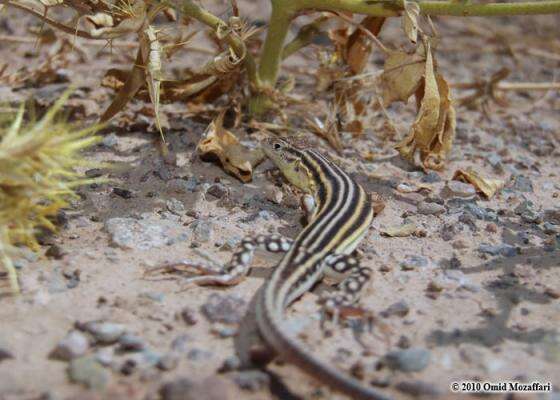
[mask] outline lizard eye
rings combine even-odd
[[[275,150],[279,150],[281,147],[282,146],[278,143],[274,143],[273,146],[273,147]]]

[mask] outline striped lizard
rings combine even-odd
[[[229,264],[222,266],[200,263],[182,262],[202,274],[188,279],[198,284],[234,285],[241,281],[248,272],[254,251],[259,247],[272,252],[286,253],[265,285],[257,302],[257,321],[260,333],[268,344],[285,360],[296,365],[321,382],[355,399],[384,400],[388,397],[348,376],[332,366],[319,360],[294,337],[283,329],[285,309],[326,275],[340,282],[336,291],[323,298],[325,310],[336,315],[337,311],[353,305],[358,299],[359,293],[369,279],[372,271],[369,267],[360,266],[358,260],[352,253],[366,233],[373,218],[372,202],[366,191],[338,166],[313,149],[301,150],[280,139],[270,138],[260,143],[266,155],[280,170],[288,181],[305,192],[303,205],[308,217],[308,224],[294,241],[277,235],[249,237],[242,240],[239,250],[235,252]]]

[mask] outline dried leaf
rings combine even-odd
[[[142,51],[139,48],[135,63],[123,87],[119,91],[109,106],[100,118],[101,123],[107,121],[123,109],[126,105],[136,94],[145,83],[145,72],[142,67],[143,63]]]
[[[413,163],[416,150],[420,150],[420,158],[425,169],[441,169],[446,156],[451,148],[455,133],[456,124],[455,119],[455,112],[451,104],[449,86],[443,77],[435,72],[434,64],[429,42],[425,42],[427,55],[423,83],[416,91],[417,100],[421,98],[418,114],[407,137],[395,147],[403,157]]]
[[[419,111],[415,121],[412,126],[409,135],[395,147],[403,157],[411,162],[414,162],[414,154],[417,148],[428,149],[432,140],[437,127],[439,118],[440,98],[434,70],[433,61],[431,51],[428,50],[426,59],[423,92],[424,92]]]
[[[201,158],[207,160],[218,159],[225,171],[231,174],[246,183],[252,181],[252,169],[264,159],[264,155],[261,149],[251,150],[240,144],[234,134],[223,128],[223,119],[225,112],[222,112],[208,127],[205,135],[198,144],[197,148]]]
[[[503,187],[505,182],[503,180],[488,178],[484,177],[473,169],[469,167],[466,171],[459,169],[454,173],[453,180],[457,180],[472,184],[474,187],[488,199],[494,196],[498,190],[499,190]]]
[[[137,0],[132,4],[128,4],[118,13],[126,17],[116,24],[112,16],[106,13],[98,13],[92,16],[86,16],[85,20],[93,26],[89,30],[90,35],[97,38],[112,39],[122,36],[126,34],[139,32],[146,22],[146,3],[143,1]]]
[[[393,237],[406,237],[414,234],[417,230],[417,226],[413,223],[406,224],[397,226],[388,227],[380,233],[384,236]]]
[[[356,27],[356,30],[349,36],[345,47],[344,58],[354,75],[362,72],[367,62],[372,49],[371,39],[367,37],[366,33]],[[378,17],[366,16],[361,22],[362,26],[376,36],[379,34],[385,20],[385,17]]]
[[[404,0],[404,13],[402,17],[402,26],[407,36],[413,43],[417,42],[418,33],[419,29],[417,20],[420,13],[420,7],[418,3],[413,1],[408,1]]]
[[[383,106],[387,106],[396,101],[401,101],[406,102],[413,93],[417,90],[421,83],[425,70],[425,64],[426,58],[422,53],[422,46],[419,46],[415,53],[410,54],[400,51],[391,51],[386,59],[384,67],[384,71],[380,78],[380,84],[382,91]]]

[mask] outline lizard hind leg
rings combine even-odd
[[[371,277],[372,270],[368,267],[361,266],[357,257],[353,254],[348,255],[344,254],[334,254],[325,258],[326,267],[324,274],[339,281],[336,289],[332,292],[327,293],[323,295],[321,300],[324,313],[332,316],[333,322],[337,323],[339,318],[364,317],[367,311],[355,306],[363,289]]]
[[[210,260],[198,262],[192,262],[189,260],[184,260],[179,262],[168,264],[159,268],[165,271],[183,272],[184,271],[197,273],[199,276],[193,276],[186,279],[187,284],[194,283],[200,285],[220,285],[225,286],[237,284],[244,279],[250,269],[255,250],[260,249],[275,253],[280,252],[287,252],[291,247],[293,240],[277,235],[258,235],[253,237],[247,237],[242,240],[237,249],[233,254],[231,260],[225,265],[220,265]],[[179,267],[184,267],[179,270]]]

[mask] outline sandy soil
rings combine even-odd
[[[0,298],[0,399],[235,399],[322,399],[341,398],[290,365],[274,362],[258,369],[251,361],[262,347],[253,320],[252,300],[277,258],[258,252],[251,275],[237,286],[225,288],[184,286],[181,275],[148,274],[159,265],[182,259],[200,259],[200,251],[226,263],[236,242],[246,234],[276,232],[293,238],[303,225],[296,198],[285,185],[283,202],[275,205],[266,194],[273,186],[269,162],[258,167],[251,184],[242,184],[215,165],[203,162],[193,152],[207,124],[189,119],[177,104],[167,108],[172,129],[166,133],[177,162],[165,163],[156,149],[157,136],[146,133],[146,120],[125,129],[109,126],[106,141],[87,154],[92,160],[113,161],[120,167],[98,172],[112,181],[79,189],[80,199],[65,213],[60,234],[43,238],[45,253],[19,260],[22,296]],[[360,246],[364,263],[376,272],[362,299],[361,305],[376,314],[378,321],[371,334],[361,326],[320,328],[318,298],[325,285],[303,296],[288,312],[287,323],[320,358],[398,398],[464,398],[449,391],[452,381],[500,382],[509,381],[553,383],[556,394],[495,394],[488,398],[559,399],[560,381],[560,211],[559,92],[508,93],[509,107],[491,106],[490,119],[478,110],[459,108],[457,138],[446,170],[428,176],[403,162],[390,147],[399,138],[387,139],[382,114],[376,110],[364,135],[351,141],[342,159],[320,141],[316,145],[337,160],[369,191],[382,196],[386,205]],[[512,70],[509,81],[552,81],[558,74],[560,59],[526,54],[528,48],[560,53],[560,43],[554,35],[559,17],[536,17],[527,19],[464,20],[443,18],[436,21],[442,39],[437,53],[441,69],[450,82],[466,82],[489,75],[504,65]],[[134,50],[82,46],[94,64],[74,62],[63,72],[69,79],[37,87],[0,87],[3,100],[12,101],[34,96],[40,105],[48,104],[73,81],[79,88],[72,101],[86,109],[85,119],[92,119],[109,104],[111,92],[97,85],[105,67],[128,63]],[[491,200],[447,189],[455,170],[472,166],[485,175],[503,179],[507,186]],[[0,57],[16,65],[40,63],[48,54],[48,45],[37,51],[32,43],[3,43]],[[70,361],[53,359],[51,352],[71,330],[88,340],[86,355]],[[26,18],[27,26],[9,18],[23,15],[10,11],[0,17],[0,29],[13,36],[28,36],[27,27],[39,24]],[[413,106],[393,106],[389,111],[401,134],[413,118]],[[406,223],[416,224],[419,236],[385,237],[382,231]],[[396,47],[403,42],[397,20],[391,22],[380,38]],[[265,6],[241,1],[241,12],[256,19],[266,16]],[[308,57],[293,57],[285,65],[314,67],[313,52],[303,51]],[[312,77],[299,76],[297,90],[307,94],[314,87]],[[402,183],[427,186],[422,192],[404,193],[397,188]],[[420,213],[425,203],[441,205],[433,216]],[[92,328],[91,321],[107,322],[105,334]],[[88,381],[93,389],[69,381],[74,367],[74,380]],[[374,55],[370,70],[379,71],[380,56]],[[379,155],[373,162],[361,157],[369,150]],[[208,4],[211,9],[224,11],[222,4]]]

